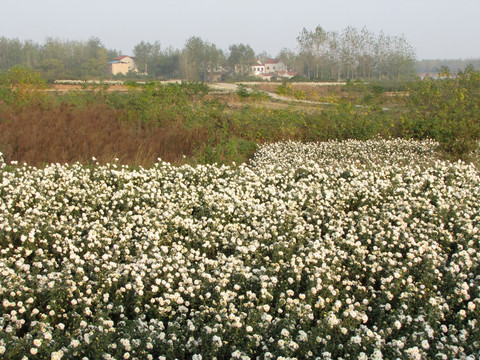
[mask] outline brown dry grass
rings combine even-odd
[[[159,158],[169,162],[179,162],[185,156],[192,156],[196,148],[203,144],[207,136],[207,129],[186,129],[179,123],[170,123],[160,128],[153,124],[146,124],[139,122],[123,124],[118,120],[122,118],[121,113],[104,105],[92,105],[84,109],[78,109],[68,105],[52,106],[38,103],[16,110],[4,110],[0,114],[0,149],[6,162],[14,160],[34,166],[41,166],[51,163],[71,163],[79,161],[83,163],[91,162],[94,156],[101,163],[111,162],[117,157],[121,163],[149,166]]]

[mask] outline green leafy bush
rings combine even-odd
[[[480,136],[480,72],[468,67],[463,71],[459,71],[457,75],[453,75],[445,68],[441,71],[439,79],[429,77],[413,82],[409,88],[409,96],[405,97],[407,110],[404,116],[405,128],[405,135],[420,139],[430,137],[438,140],[441,149],[448,156],[454,158],[465,158],[478,147]]]
[[[27,68],[19,66],[14,66],[4,73],[0,75],[0,90],[1,100],[10,105],[22,106],[34,100],[44,96],[44,95],[40,90],[46,89],[46,83],[39,73]]]
[[[305,100],[306,98],[306,94],[304,91],[295,89],[291,84],[282,84],[277,87],[276,93],[279,95],[284,96],[291,97],[298,100]]]
[[[237,96],[238,96],[242,99],[246,100],[246,99],[259,101],[260,100],[265,100],[269,97],[266,93],[261,91],[254,87],[253,89],[247,87],[246,85],[242,84],[238,84],[237,87]]]

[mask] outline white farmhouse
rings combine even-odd
[[[128,56],[120,56],[116,58],[111,62],[110,61],[111,67],[111,73],[114,75],[121,74],[126,75],[129,71],[138,72],[138,70],[135,63],[135,58]]]
[[[277,59],[268,59],[263,63],[258,60],[256,64],[251,66],[252,75],[263,78],[268,80],[275,76],[279,76],[279,73],[287,71],[286,65],[281,62]]]
[[[251,70],[253,75],[258,76],[265,74],[265,65],[259,60],[257,60],[256,64],[251,66]]]
[[[282,71],[287,70],[286,65],[281,62],[277,59],[269,59],[265,61],[265,69],[267,73],[277,73],[280,71]]]

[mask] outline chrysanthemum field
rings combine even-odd
[[[105,165],[52,165],[39,169],[23,165],[11,166],[0,160],[0,357],[7,359],[389,359],[480,359],[480,171],[472,164],[437,160],[432,141],[377,140],[304,144],[289,142],[261,146],[250,165],[178,167],[160,161],[151,168],[131,168],[114,163]]]

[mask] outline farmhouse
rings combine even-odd
[[[264,65],[265,67],[265,71],[268,73],[276,73],[280,71],[287,70],[286,65],[281,62],[277,59],[270,59],[266,60]]]
[[[257,60],[257,63],[251,66],[251,71],[252,75],[259,77],[266,80],[270,80],[273,77],[284,77],[289,78],[294,76],[298,73],[289,71],[284,63],[277,59],[268,59],[263,63],[259,60]]]
[[[278,77],[284,78],[288,78],[289,79],[299,74],[297,73],[299,72],[288,70],[283,70],[278,72]]]
[[[265,64],[264,64],[259,60],[257,60],[256,64],[251,66],[251,70],[253,75],[258,76],[264,74],[265,74]]]
[[[121,74],[126,75],[129,71],[138,72],[138,70],[135,63],[135,59],[134,57],[126,56],[119,56],[109,63],[111,66],[111,73],[114,75]]]

